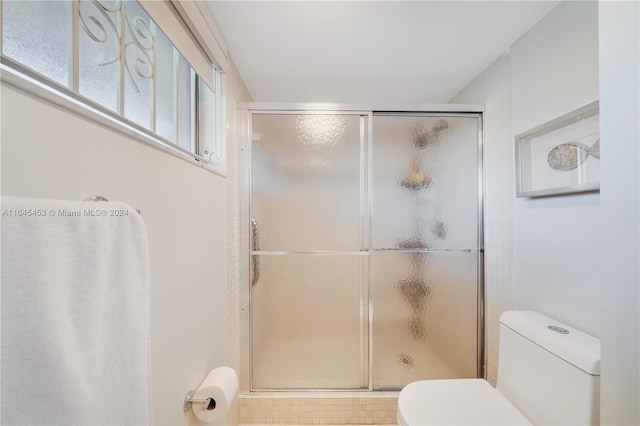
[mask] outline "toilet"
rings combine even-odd
[[[398,424],[403,426],[452,425],[599,425],[600,343],[598,339],[536,312],[530,311],[507,311],[500,318],[500,337],[498,379],[496,389],[483,379],[426,380],[411,383],[403,388],[398,398]]]

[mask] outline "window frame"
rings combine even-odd
[[[84,117],[159,150],[163,151],[226,178],[227,161],[226,154],[226,127],[223,121],[225,115],[223,97],[224,84],[223,73],[210,61],[215,89],[211,88],[202,77],[196,78],[191,88],[191,104],[192,114],[190,130],[193,134],[194,152],[190,151],[171,141],[120,114],[77,92],[71,87],[67,87],[3,54],[0,54],[0,81],[74,113]],[[212,91],[214,98],[214,116],[209,119],[214,120],[213,143],[221,148],[223,158],[218,162],[209,161],[201,154],[199,119],[198,84],[205,84]],[[0,6],[0,47],[2,44],[2,8]],[[201,46],[190,32],[188,35],[196,45]],[[79,0],[67,0],[72,2],[75,11]],[[199,75],[189,62],[192,74]],[[73,72],[77,71],[76,66],[72,64]],[[77,25],[74,15],[73,27]],[[157,27],[166,34],[166,29]],[[175,18],[183,20],[177,13]],[[143,6],[138,0],[129,0],[134,1]]]

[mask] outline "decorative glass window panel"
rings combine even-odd
[[[214,93],[203,80],[198,79],[198,128],[199,134],[198,139],[202,155],[207,161],[219,164],[225,162],[225,152],[223,151],[222,140],[215,135],[215,97]]]
[[[176,106],[177,95],[176,82],[176,70],[173,46],[161,30],[156,30],[156,109],[155,113],[156,133],[166,139],[174,143],[176,142],[176,113],[177,115]]]
[[[119,3],[115,2],[109,8],[101,3],[92,1],[81,1],[79,5],[79,28],[78,35],[79,51],[78,58],[79,64],[78,89],[80,94],[113,111],[121,113],[120,98],[120,78],[121,74],[118,66],[120,45]]]
[[[51,1],[32,1],[6,0],[2,3],[2,54],[12,58],[34,71],[66,87],[71,87],[72,77],[71,68],[72,64],[73,26],[72,22],[73,10],[71,2]]]
[[[26,69],[46,78],[45,82],[53,87],[61,85],[71,90],[82,101],[105,112],[110,111],[128,124],[161,139],[166,144],[173,144],[181,150],[198,156],[205,161],[224,167],[223,143],[221,133],[216,131],[218,119],[215,94],[149,15],[136,0],[45,0],[23,1],[9,0],[2,2],[2,63],[22,72]],[[195,57],[201,68],[203,63]]]
[[[185,149],[193,152],[195,147],[195,138],[191,131],[193,117],[192,110],[194,106],[194,99],[193,92],[195,87],[194,72],[182,55],[178,54],[177,67],[177,106],[178,128],[178,145]]]
[[[126,117],[148,129],[153,129],[151,122],[153,114],[153,109],[155,82],[155,25],[150,18],[142,9],[137,2],[125,2],[122,19],[126,19],[124,26],[125,30],[124,59],[124,98],[125,102],[124,113]]]

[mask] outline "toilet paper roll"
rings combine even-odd
[[[204,403],[192,403],[192,409],[197,418],[205,422],[216,422],[226,417],[230,408],[237,398],[239,386],[236,372],[231,367],[220,367],[214,369],[210,372],[197,390],[194,395],[194,399],[212,399]]]

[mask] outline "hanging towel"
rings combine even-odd
[[[1,207],[1,424],[7,425],[151,425],[150,349],[150,292],[148,247],[145,224],[137,211],[122,203],[110,202],[85,202],[3,197]]]

